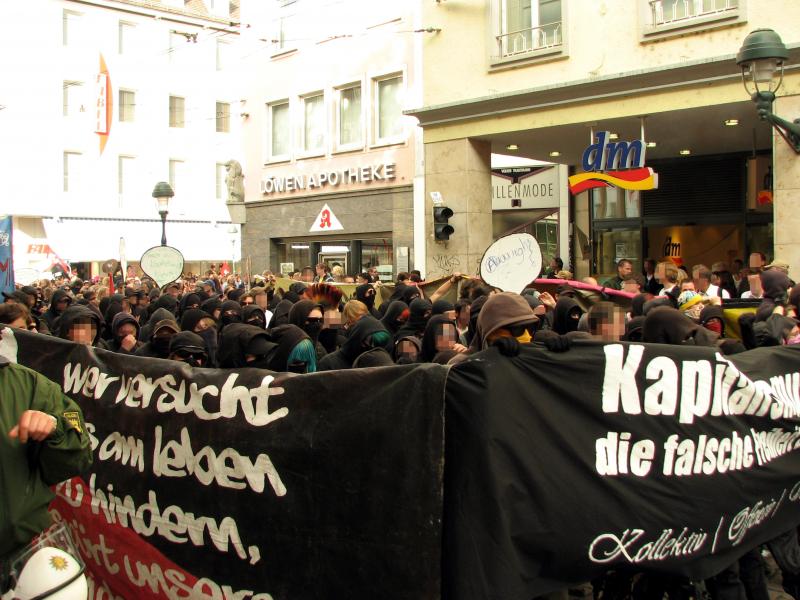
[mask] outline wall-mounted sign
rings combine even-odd
[[[316,218],[309,232],[322,232],[339,230],[343,230],[344,227],[327,204],[325,204]]]
[[[485,282],[504,291],[519,293],[539,275],[542,265],[542,258],[541,251],[536,239],[532,235],[525,233],[518,233],[502,237],[495,241],[485,252],[480,262],[480,275]]]
[[[326,171],[308,175],[302,174],[287,176],[269,177],[260,181],[260,190],[263,195],[269,195],[275,193],[283,193],[307,190],[320,190],[341,185],[378,182],[396,179],[396,163],[380,163],[374,165],[348,168]]]
[[[554,165],[541,167],[509,167],[492,169],[492,210],[554,208],[559,206],[559,189],[558,168]]]
[[[99,63],[99,72],[96,78],[95,91],[96,100],[95,115],[95,132],[99,137],[99,145],[101,156],[108,140],[110,132],[112,118],[112,92],[111,83],[107,67],[102,54],[100,54]]]
[[[155,281],[160,288],[178,279],[182,274],[184,266],[184,258],[181,252],[175,248],[168,246],[156,246],[146,251],[142,256],[140,262],[140,266],[143,272]]]
[[[644,167],[645,157],[645,145],[641,140],[627,141],[610,141],[610,133],[605,131],[596,133],[596,142],[589,145],[582,155],[582,166],[585,172],[569,177],[570,193],[576,194],[592,188],[612,186],[629,190],[649,190],[658,188],[658,175],[650,168]]]

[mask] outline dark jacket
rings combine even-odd
[[[239,323],[233,323],[222,329],[220,337],[220,343],[217,354],[217,360],[220,368],[241,368],[250,366],[263,368],[267,368],[267,364],[255,364],[246,362],[246,354],[252,354],[248,350],[257,338],[261,338],[267,351],[265,355],[270,355],[277,346],[270,338],[266,331],[255,326]]]
[[[75,304],[68,307],[61,315],[56,323],[56,328],[57,336],[67,340],[70,329],[77,320],[88,319],[93,323],[96,329],[96,333],[92,345],[96,346],[102,334],[102,324],[100,319],[95,312],[84,306]]]
[[[111,339],[102,339],[98,342],[97,347],[103,349],[109,350],[113,352],[125,354],[133,354],[143,343],[137,340],[136,344],[132,350],[128,351],[123,349],[120,344],[122,339],[117,334],[118,329],[124,324],[129,323],[135,326],[135,331],[134,336],[138,338],[140,327],[137,321],[131,314],[119,312],[114,318],[111,325]]]
[[[41,318],[46,324],[49,331],[54,334],[57,330],[57,326],[56,322],[62,314],[55,309],[58,302],[65,297],[70,297],[69,293],[61,289],[56,289],[51,298],[50,305],[46,311],[42,314]]]
[[[367,315],[358,320],[353,326],[347,339],[340,349],[324,357],[318,366],[319,371],[351,368],[356,358],[361,354],[375,347],[371,341],[371,336],[378,332],[384,332],[389,333],[379,320]],[[391,350],[391,341],[383,346],[387,351]]]

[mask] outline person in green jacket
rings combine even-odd
[[[44,376],[24,366],[11,363],[0,356],[0,580],[3,565],[10,556],[26,546],[30,540],[52,524],[47,508],[54,496],[50,486],[85,472],[92,465],[92,453],[81,410],[76,403],[63,394],[59,386]]]

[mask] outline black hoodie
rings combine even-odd
[[[103,339],[98,343],[98,347],[104,349],[109,350],[113,352],[125,354],[132,354],[141,346],[141,342],[138,341],[132,350],[127,351],[120,347],[121,339],[117,334],[118,328],[127,323],[135,325],[135,332],[134,336],[138,338],[138,334],[140,330],[140,326],[134,317],[128,313],[119,312],[114,318],[111,325],[110,330],[111,335],[110,339]]]
[[[381,321],[384,326],[392,335],[396,334],[402,325],[403,323],[399,322],[398,319],[405,310],[409,308],[405,302],[399,300],[395,300],[390,303]]]
[[[60,289],[56,289],[51,298],[50,305],[47,310],[43,313],[41,317],[45,322],[50,332],[57,332],[57,322],[62,313],[61,313],[56,309],[57,303],[65,297],[72,299],[70,295],[67,291]]]
[[[255,326],[239,323],[233,323],[222,329],[219,348],[217,354],[218,363],[220,368],[241,368],[251,366],[265,368],[267,367],[261,364],[255,365],[246,361],[246,354],[248,354],[248,348],[255,338],[262,338],[270,356],[278,346],[271,341],[267,332]]]
[[[353,326],[348,337],[340,349],[324,357],[318,366],[318,371],[352,368],[353,363],[358,356],[372,348],[372,344],[368,344],[368,338],[378,332],[388,332],[381,322],[368,315],[358,320]],[[383,348],[390,350],[392,345],[390,340]]]
[[[242,313],[242,323],[254,325],[266,330],[266,316],[264,311],[258,306],[254,304],[243,307]]]
[[[367,284],[362,284],[356,287],[355,292],[355,298],[366,305],[371,315],[377,319],[381,318],[380,314],[374,307],[376,296],[376,290],[372,284],[366,283]]]
[[[432,310],[432,304],[428,299],[416,298],[409,305],[409,316],[406,322],[395,334],[395,339],[410,335],[415,335],[421,338],[423,335]]]
[[[315,309],[319,310],[321,314],[325,314],[322,305],[314,304],[312,301],[303,299],[294,304],[289,312],[289,324],[295,325],[304,331],[314,343],[317,357],[317,363],[328,353],[319,341],[319,335],[321,331],[323,323],[311,325],[306,322],[310,313]]]
[[[92,344],[96,346],[100,338],[102,331],[101,321],[97,315],[91,310],[85,306],[76,304],[68,307],[61,315],[55,324],[58,337],[65,339],[69,339],[68,335],[71,327],[78,320],[88,319],[94,324],[96,331]]]
[[[552,329],[558,334],[563,335],[577,330],[580,315],[582,315],[584,311],[574,299],[567,296],[560,296],[555,306],[553,320]],[[578,318],[573,318],[577,312]]]
[[[443,324],[451,324],[453,327],[453,334],[457,340],[458,335],[455,328],[455,322],[443,315],[439,314],[431,317],[427,324],[422,340],[419,362],[431,362],[436,354],[440,351],[436,347],[436,339],[437,335],[441,335]]]
[[[299,342],[306,339],[310,339],[308,335],[301,329],[295,325],[287,324],[271,328],[269,332],[272,342],[276,344],[275,350],[269,360],[268,368],[275,371],[284,372],[288,370],[288,366],[287,362],[290,354]]]
[[[153,333],[153,327],[160,321],[169,319],[170,320],[175,320],[175,315],[166,308],[159,308],[154,311],[146,324],[142,326],[139,332],[139,340],[145,342],[149,342]]]
[[[272,318],[270,322],[270,328],[276,327],[281,325],[285,325],[289,323],[289,313],[293,305],[293,303],[288,300],[281,300],[274,309]]]

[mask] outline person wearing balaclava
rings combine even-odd
[[[170,353],[170,342],[172,337],[180,331],[178,324],[173,318],[167,318],[156,322],[152,327],[152,333],[148,341],[134,352],[135,355],[145,357],[167,359]]]
[[[405,336],[412,335],[422,338],[426,326],[431,314],[432,305],[428,299],[416,298],[409,305],[409,316],[405,324],[399,328],[395,335],[395,340]]]
[[[385,328],[393,335],[405,324],[405,321],[408,317],[408,305],[400,300],[395,300],[390,303],[383,317],[380,319]],[[407,313],[403,316],[405,311]]]
[[[242,322],[248,324],[254,325],[266,330],[266,316],[263,310],[255,304],[250,305],[246,306],[242,309]]]
[[[70,306],[72,299],[68,292],[58,288],[52,295],[49,308],[43,313],[41,318],[46,324],[49,331],[53,332],[57,331],[56,322],[66,309]]]
[[[656,343],[676,345],[714,346],[718,338],[716,334],[695,323],[677,310],[670,307],[661,306],[648,311],[642,330],[642,341],[646,343]]]
[[[382,318],[386,313],[390,304],[396,301],[402,301],[402,297],[406,290],[412,286],[408,286],[402,283],[398,283],[394,288],[394,290],[390,297],[382,303],[378,309],[378,311]]]
[[[203,338],[196,334],[190,331],[182,331],[172,336],[169,346],[169,359],[186,363],[191,367],[197,368],[209,366],[207,349]]]
[[[227,300],[221,304],[220,331],[229,325],[242,322],[242,305],[235,301]]]
[[[560,296],[553,312],[553,317],[552,330],[558,334],[563,335],[573,331],[577,331],[580,318],[584,312],[575,300],[567,296]]]
[[[118,312],[112,321],[110,329],[111,333],[111,339],[101,339],[97,347],[118,353],[127,354],[132,354],[143,344],[137,340],[140,327],[135,318],[130,313]]]
[[[777,269],[770,269],[761,273],[760,277],[762,285],[762,300],[756,312],[756,322],[765,321],[774,313],[777,306],[785,306],[788,302],[790,283],[788,275],[782,271]]]
[[[324,357],[318,366],[318,371],[324,371],[351,368],[356,358],[363,353],[375,348],[385,348],[388,352],[391,347],[391,335],[377,319],[367,315],[358,320],[353,326],[348,337],[340,349]]]
[[[199,295],[195,293],[190,293],[184,295],[181,299],[179,305],[178,318],[182,317],[186,310],[200,308],[201,304],[201,299]]]
[[[176,317],[178,310],[178,300],[173,296],[169,294],[162,294],[156,301],[151,303],[148,307],[148,312],[152,315],[159,309],[164,309],[168,311],[172,314],[172,318]]]
[[[376,289],[372,284],[367,283],[356,286],[355,293],[355,298],[363,303],[367,307],[369,314],[377,319],[381,319],[380,313],[375,309],[374,305],[376,297]]]
[[[184,314],[180,322],[181,330],[192,332],[200,336],[204,341],[208,357],[205,366],[212,367],[216,366],[216,360],[218,344],[218,332],[217,321],[208,313],[200,309],[189,309]]]
[[[218,353],[219,368],[238,368],[249,367],[267,369],[271,355],[277,347],[271,340],[267,332],[255,326],[241,323],[233,323],[221,329],[220,342]]]
[[[314,303],[309,300],[300,300],[292,306],[289,312],[289,323],[298,327],[306,333],[314,345],[316,355],[317,363],[328,353],[319,341],[319,335],[323,326],[323,307]]]
[[[142,325],[139,332],[139,340],[145,343],[149,341],[152,335],[155,324],[164,320],[175,320],[174,314],[165,308],[157,308],[152,314],[146,324]]]

